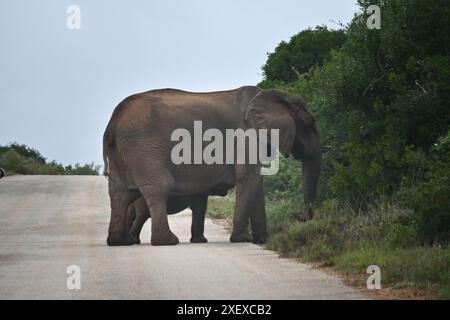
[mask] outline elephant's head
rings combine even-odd
[[[247,120],[253,128],[260,129],[279,129],[279,150],[284,154],[291,154],[297,159],[302,160],[303,174],[303,183],[305,210],[298,219],[307,220],[312,217],[313,212],[311,206],[316,199],[318,182],[321,169],[321,147],[319,134],[315,123],[315,119],[305,102],[301,97],[293,95],[277,90],[263,90],[252,99],[247,110]]]

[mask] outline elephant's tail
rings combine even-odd
[[[108,162],[109,148],[110,144],[109,143],[109,138],[105,131],[105,133],[103,139],[103,158],[104,166],[103,175],[107,177],[109,176],[109,166]]]
[[[120,111],[120,108],[123,103],[122,101],[114,110],[110,120],[105,130],[103,137],[103,158],[104,166],[103,175],[109,178],[111,173],[110,170],[110,150],[112,146],[113,148],[114,142],[114,133],[116,128],[117,118]]]
[[[109,150],[113,143],[113,139],[112,134],[110,129],[110,125],[108,125],[103,137],[103,156],[104,168],[103,175],[107,177],[109,177]]]

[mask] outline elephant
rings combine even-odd
[[[4,177],[5,176],[5,172],[3,168],[0,168],[0,179]]]
[[[202,194],[190,197],[174,197],[169,199],[167,203],[167,215],[175,214],[185,209],[190,207],[192,210],[191,243],[206,243],[207,240],[204,236],[204,221],[206,212],[207,194]],[[145,200],[143,197],[140,197],[129,206],[127,214],[127,227],[134,244],[139,244],[141,240],[139,236],[143,226],[147,219],[151,218],[151,215]]]
[[[314,117],[302,97],[278,90],[265,90],[255,86],[245,86],[233,90],[197,93],[173,89],[157,89],[133,95],[120,102],[113,112],[103,136],[104,175],[108,177],[108,188],[111,210],[107,241],[109,246],[132,245],[133,241],[127,230],[126,217],[129,204],[142,195],[152,215],[151,245],[175,245],[180,242],[170,229],[167,216],[167,200],[173,197],[191,196],[204,193],[217,186],[234,187],[236,197],[231,242],[244,242],[265,243],[267,236],[265,201],[261,171],[262,163],[225,163],[221,162],[194,164],[185,163],[175,164],[171,153],[177,144],[173,139],[173,133],[180,129],[195,136],[195,122],[200,121],[205,129],[213,129],[224,135],[231,129],[279,130],[279,152],[301,160],[303,169],[304,209],[302,216],[306,220],[313,216],[312,206],[316,199],[318,182],[321,169],[321,143]],[[240,150],[231,150],[236,154]]]
[[[207,208],[208,195],[217,196],[227,196],[227,189],[216,189],[211,190],[210,192],[192,196],[178,197],[172,197],[167,202],[167,214],[175,214],[190,207],[192,211],[191,237],[190,242],[193,243],[206,243],[207,239],[204,235],[204,224]],[[145,199],[141,196],[128,207],[127,216],[127,230],[134,244],[140,244],[140,235],[143,225],[151,216]]]

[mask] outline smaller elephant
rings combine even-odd
[[[206,214],[208,197],[209,195],[218,196],[227,196],[227,188],[225,187],[212,188],[210,192],[192,196],[182,196],[170,198],[167,202],[167,212],[169,215],[178,213],[183,210],[189,208],[192,210],[191,237],[190,241],[192,243],[206,243],[207,241],[204,235],[204,223]],[[140,234],[144,224],[151,216],[151,215],[144,197],[140,197],[128,207],[127,214],[127,226],[128,232],[132,240],[133,244],[140,244]]]

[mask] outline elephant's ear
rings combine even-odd
[[[283,92],[275,90],[266,90],[261,92],[253,98],[249,104],[247,111],[246,119],[256,127],[256,129],[279,129],[279,147],[281,152],[286,154],[290,153],[295,139],[296,129],[296,125],[288,98],[287,94]]]

